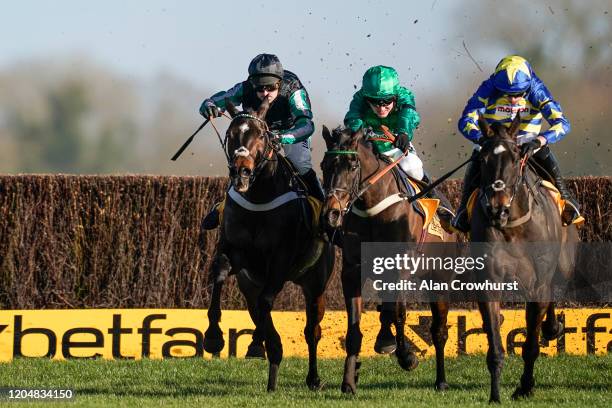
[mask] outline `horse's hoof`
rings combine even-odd
[[[445,391],[449,389],[449,385],[445,382],[435,383],[435,390],[438,391]]]
[[[551,327],[545,324],[542,327],[542,335],[545,340],[551,341],[560,338],[564,331],[564,324],[561,322],[557,322],[557,329],[556,331]]]
[[[343,382],[341,386],[341,389],[342,393],[347,394],[355,395],[356,393],[356,384],[350,384],[346,382]]]
[[[491,397],[489,401],[489,404],[501,404],[501,401],[499,397]]]
[[[512,399],[515,400],[528,398],[532,396],[533,394],[533,389],[530,389],[526,390],[519,386],[516,389],[512,395]]]
[[[252,343],[248,346],[245,358],[250,359],[266,359],[265,349],[263,345],[259,344]]]
[[[208,353],[213,354],[217,354],[221,352],[221,351],[224,347],[224,340],[221,336],[221,338],[215,338],[205,337],[203,342],[204,350]]]
[[[319,377],[317,376],[313,378],[307,377],[306,379],[306,383],[310,391],[317,391],[321,390],[323,386],[321,381]]]
[[[381,332],[377,335],[374,347],[374,351],[379,354],[391,354],[397,349],[397,345],[396,340],[392,333],[390,331],[387,333],[383,333]]]
[[[411,371],[415,369],[418,365],[419,361],[415,354],[416,353],[406,351],[402,352],[396,351],[396,356],[399,364],[401,368],[407,371]]]

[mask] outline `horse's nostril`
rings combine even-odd
[[[249,177],[251,174],[251,170],[248,168],[244,167],[240,169],[240,173],[242,177]]]

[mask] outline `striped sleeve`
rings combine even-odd
[[[554,143],[562,139],[570,132],[571,128],[570,124],[565,116],[559,103],[555,101],[550,92],[542,82],[534,74],[534,90],[532,93],[533,100],[531,102],[533,106],[537,107],[550,125],[548,130],[540,135],[547,139],[547,143]]]
[[[483,114],[489,101],[489,97],[493,92],[494,88],[491,79],[489,78],[481,84],[476,92],[468,101],[458,122],[458,130],[468,139],[475,142],[483,136],[478,125],[478,117]]]

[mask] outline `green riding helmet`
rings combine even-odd
[[[399,83],[398,75],[395,69],[390,67],[380,65],[369,68],[364,74],[362,81],[362,92],[365,97],[375,99],[384,99],[396,96],[398,92],[400,84]]]

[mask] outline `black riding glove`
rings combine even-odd
[[[409,149],[410,145],[410,139],[408,135],[404,133],[398,133],[395,140],[395,146],[398,148],[403,152],[405,152]]]
[[[281,139],[282,141],[281,135],[277,132],[279,131],[269,131],[269,137],[270,143],[272,147],[275,151],[280,151],[282,147]]]
[[[211,105],[206,105],[201,113],[204,118],[208,119],[220,117],[222,114],[218,107],[213,104],[209,104]]]
[[[541,141],[537,138],[534,139],[521,145],[521,157],[526,157],[524,156],[530,157],[534,154],[535,150],[536,150],[542,147],[542,145]]]

